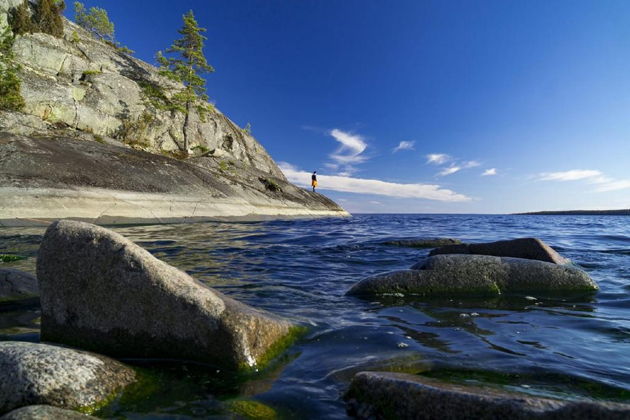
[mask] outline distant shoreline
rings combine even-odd
[[[622,209],[618,210],[577,210],[555,211],[540,211],[536,212],[514,213],[516,215],[619,215],[630,216],[630,209]]]

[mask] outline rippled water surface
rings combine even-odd
[[[244,223],[213,223],[113,227],[163,260],[229,295],[254,306],[263,308],[311,328],[274,366],[254,378],[236,383],[207,373],[187,375],[164,368],[155,389],[139,402],[119,401],[99,414],[144,417],[210,416],[219,400],[250,397],[276,408],[282,417],[321,418],[346,418],[342,396],[354,372],[365,369],[398,369],[473,383],[488,381],[527,392],[568,398],[585,397],[630,400],[630,216],[357,215],[352,218]],[[539,296],[515,296],[498,299],[408,300],[394,298],[365,300],[344,296],[345,291],[361,278],[385,271],[408,268],[429,251],[383,245],[385,240],[440,235],[475,242],[530,236],[539,237],[589,272],[601,287],[599,294],[568,299]],[[2,265],[33,272],[43,228],[0,228],[0,253],[12,252],[29,257],[25,260]],[[38,309],[36,305],[4,305],[0,307],[0,339],[38,340]]]

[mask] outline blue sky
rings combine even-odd
[[[218,108],[241,126],[251,123],[253,133],[294,182],[309,183],[308,171],[318,170],[321,191],[353,212],[390,212],[499,213],[537,210],[630,208],[630,1],[495,1],[247,0],[214,1],[190,0],[85,1],[86,6],[106,7],[116,27],[116,39],[136,51],[135,56],[153,63],[155,51],[167,48],[176,37],[182,14],[192,8],[201,26],[207,28],[206,56],[217,71],[207,77],[209,95]]]

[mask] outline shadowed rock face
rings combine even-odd
[[[413,266],[411,270],[404,270],[387,273],[362,280],[353,286],[347,293],[353,295],[373,295],[398,293],[425,296],[467,295],[472,296],[492,296],[507,292],[546,292],[551,293],[595,291],[599,286],[583,271],[573,266],[565,266],[539,261],[514,258],[479,255],[461,255],[455,254],[429,257],[426,261]]]
[[[508,392],[486,387],[462,386],[414,375],[383,372],[359,372],[354,378],[346,397],[350,414],[358,419],[383,418],[440,420],[447,419],[504,419],[517,420],[542,419],[609,420],[626,419],[630,417],[630,405],[616,403],[586,400],[580,401],[569,401],[540,398],[525,394]]]
[[[535,238],[519,238],[519,239],[499,241],[488,243],[448,245],[435,249],[430,252],[430,256],[442,254],[465,254],[488,255],[502,257],[510,257],[537,260],[558,264],[567,264],[571,262],[560,255],[551,247],[539,239]]]
[[[61,221],[52,224],[44,236],[38,256],[37,270],[40,287],[42,314],[41,336],[43,340],[67,344],[119,357],[163,358],[199,361],[231,369],[250,368],[259,364],[279,342],[290,333],[291,324],[270,314],[237,302],[205,286],[179,270],[153,257],[150,253],[118,234],[107,229],[81,222]]]
[[[3,301],[23,299],[37,296],[38,292],[37,279],[28,273],[13,269],[8,269],[0,268],[0,302]]]
[[[1,342],[0,347],[0,414],[27,405],[45,404],[74,409],[93,406],[111,397],[116,392],[135,381],[136,377],[133,370],[107,357],[76,350],[44,344],[17,342]]]
[[[0,420],[84,420],[95,419],[95,417],[89,416],[73,411],[59,408],[47,405],[33,405],[14,410],[4,416],[0,417]]]

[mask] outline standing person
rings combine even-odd
[[[315,188],[317,187],[317,180],[316,171],[314,171],[311,178],[312,180],[311,184],[312,186],[312,191],[315,192]]]

